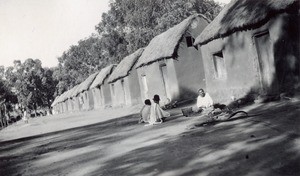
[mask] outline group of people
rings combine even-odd
[[[170,117],[170,113],[167,112],[162,109],[159,105],[160,98],[159,95],[154,95],[152,103],[149,99],[145,99],[144,105],[141,110],[140,112],[140,116],[139,123],[149,123],[150,125],[159,124],[163,122],[166,117]],[[210,95],[203,90],[204,89],[199,89],[198,92],[197,102],[196,105],[192,107],[192,111],[195,113],[205,113],[213,109],[213,101]]]
[[[139,122],[140,123],[148,123],[148,125],[152,125],[159,124],[164,122],[165,118],[170,117],[170,113],[167,112],[162,109],[159,104],[160,99],[159,95],[154,95],[152,103],[151,101],[152,100],[146,99],[144,103],[145,103],[140,112],[141,119],[140,117]]]

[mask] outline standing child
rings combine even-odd
[[[151,101],[148,99],[147,99],[143,102],[145,103],[140,112],[141,119],[140,117],[139,122],[140,123],[144,123],[149,122],[150,114],[151,105]]]
[[[27,125],[28,121],[28,116],[26,108],[24,111],[23,118],[24,121]]]

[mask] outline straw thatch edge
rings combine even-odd
[[[96,85],[93,85],[94,83],[91,84],[90,89],[92,89],[98,87],[99,87],[104,84],[105,80],[109,77],[114,70],[114,69],[116,66],[116,64],[111,64],[113,65],[110,65],[104,68],[105,70],[107,67],[109,71],[103,79],[102,79],[101,83],[97,83]],[[103,68],[98,75],[96,76],[99,76],[103,70]],[[109,69],[110,66],[112,68]],[[94,82],[96,79],[95,77],[95,79]]]
[[[220,38],[224,38],[236,32],[240,31],[256,29],[256,28],[260,27],[265,24],[276,15],[278,15],[286,12],[290,10],[290,8],[293,8],[295,4],[298,4],[298,8],[299,6],[299,0],[295,0],[295,2],[289,5],[288,6],[288,7],[284,9],[274,10],[267,14],[265,18],[257,22],[235,27],[221,34],[218,32],[210,37],[204,37],[206,33],[205,32],[205,31],[202,32],[199,37],[197,37],[194,43],[194,45],[204,45],[212,41]],[[227,15],[225,13],[223,17]],[[214,22],[213,20],[212,23]],[[228,10],[227,8],[226,10]],[[207,27],[209,27],[208,25]]]
[[[164,32],[156,36],[151,40],[149,44],[154,40],[156,40],[158,36],[163,35],[161,34],[169,32],[169,30],[175,27],[181,23],[186,20],[190,20],[188,22],[188,24],[185,29],[186,30],[181,31],[181,36],[177,42],[175,46],[171,55],[169,56],[167,56],[159,57],[154,60],[149,61],[144,63],[142,63],[136,66],[136,70],[137,69],[141,67],[149,65],[155,62],[157,62],[164,59],[177,58],[178,58],[178,53],[177,53],[179,46],[179,45],[183,39],[183,35],[184,36],[186,32],[189,28],[191,24],[191,20],[192,22],[196,17],[200,17],[207,21],[209,23],[211,22],[207,17],[202,14],[194,14],[187,18],[182,21],[176,25]],[[149,46],[149,45],[144,49],[146,50]]]
[[[113,83],[120,79],[124,79],[123,78],[128,76],[129,75],[131,71],[135,66],[138,61],[139,58],[142,54],[144,50],[144,48],[141,48],[139,49],[132,54],[135,54],[135,52],[141,52],[138,54],[137,55],[134,62],[132,64],[126,74],[118,77],[112,80],[109,80],[108,83]],[[126,59],[125,57],[124,59]]]

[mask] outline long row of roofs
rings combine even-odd
[[[176,53],[175,49],[179,42],[182,36],[186,31],[190,24],[193,19],[199,16],[208,21],[209,21],[206,17],[200,14],[196,14],[189,17],[173,27],[157,36],[152,39],[149,44],[146,48],[141,48],[136,51],[122,60],[115,69],[109,77],[113,65],[104,68],[99,72],[97,72],[91,75],[84,81],[80,84],[65,92],[61,95],[55,99],[51,106],[53,106],[70,98],[75,97],[79,94],[89,89],[92,89],[103,84],[107,76],[109,76],[108,83],[112,83],[119,79],[120,79],[129,75],[132,68],[135,64],[139,67],[145,66],[164,58],[169,58],[173,57]]]
[[[280,13],[292,6],[295,3],[299,2],[299,0],[233,0],[227,5],[226,5],[216,18],[211,22],[195,40],[194,45],[198,44],[202,45],[216,39],[225,37],[235,32],[251,28],[261,24],[268,20],[275,14]],[[124,58],[108,79],[108,83],[112,83],[119,79],[127,76],[135,63],[137,68],[148,65],[161,59],[175,57],[177,53],[175,49],[190,23],[195,17],[199,16],[210,22],[206,17],[200,14],[194,14],[168,30],[153,38],[145,49],[141,48],[132,54]],[[60,102],[62,102],[72,97],[76,96],[83,91],[97,87],[102,85],[109,74],[112,70],[113,64],[89,76],[86,80],[60,95],[53,102],[52,106]]]
[[[79,94],[89,89],[95,88],[95,87],[103,85],[105,80],[111,71],[113,67],[113,65],[109,65],[111,66],[106,67],[100,71],[97,72],[90,75],[86,80],[79,84],[75,86],[71,89],[65,92],[56,98],[52,104],[52,106],[56,105],[58,103],[63,102],[68,99],[74,97],[75,97]]]

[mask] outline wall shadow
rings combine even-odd
[[[300,163],[298,162],[300,158],[299,145],[300,135],[299,130],[295,132],[295,130],[300,123],[300,120],[297,115],[300,111],[300,107],[292,105],[288,106],[284,103],[277,106],[272,106],[266,105],[253,110],[248,113],[252,114],[265,113],[264,119],[258,119],[254,116],[243,118],[232,119],[232,121],[221,123],[214,126],[201,127],[184,133],[175,138],[168,139],[160,143],[146,147],[140,148],[106,162],[106,165],[101,169],[94,171],[92,175],[102,174],[107,175],[112,175],[116,174],[125,175],[223,175],[273,175],[300,175]],[[280,117],[287,115],[290,120],[283,120]],[[274,121],[273,115],[275,111],[278,118]],[[271,119],[273,123],[268,122]]]
[[[182,133],[170,137],[161,132],[165,130],[175,130],[179,123],[186,122],[186,118],[179,118],[180,114],[160,125],[147,128],[137,123],[138,115],[132,115],[95,124],[38,136],[3,142],[0,142],[0,172],[4,175],[70,175],[74,174],[93,175],[220,175],[268,175],[272,176],[287,175],[300,175],[300,153],[299,149],[300,145],[299,119],[300,107],[298,102],[282,101],[275,103],[264,104],[248,112],[251,117],[234,119],[230,121],[209,126],[196,128],[192,130],[186,130]],[[114,149],[113,153],[109,152]]]

